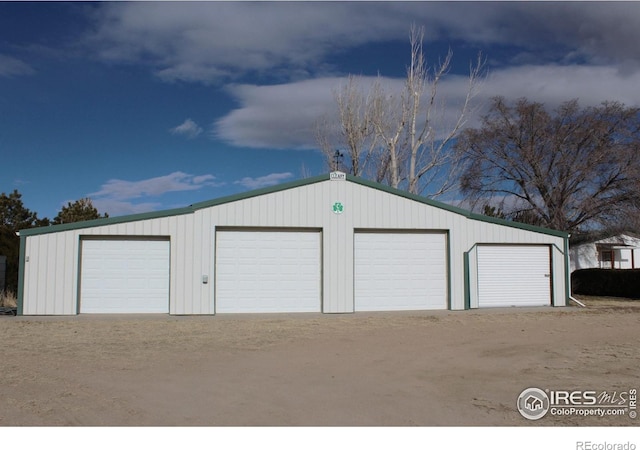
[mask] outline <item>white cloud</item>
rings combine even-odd
[[[234,184],[238,184],[249,189],[256,189],[269,186],[275,185],[293,177],[293,173],[287,172],[285,173],[273,173],[268,175],[255,178],[245,177],[240,180],[235,181]]]
[[[324,78],[272,86],[238,85],[229,88],[229,92],[242,106],[234,110],[214,124],[214,136],[238,146],[258,148],[291,148],[306,149],[314,147],[313,136],[315,123],[321,115],[331,110],[333,104],[332,89],[339,86],[340,78]]]
[[[427,42],[437,40],[448,42],[463,41],[481,47],[494,44],[520,48],[522,58],[535,57],[538,64],[551,60],[566,63],[582,61],[600,64],[615,62],[637,67],[640,55],[640,5],[636,2],[116,2],[101,4],[94,16],[93,34],[86,40],[93,52],[105,60],[148,63],[158,76],[167,81],[217,82],[251,73],[313,74],[325,69],[325,57],[368,43],[408,39],[409,26],[413,23],[425,26]]]
[[[99,191],[89,194],[90,198],[107,198],[113,200],[127,200],[145,197],[157,197],[169,192],[197,190],[207,186],[219,186],[220,183],[215,182],[215,176],[211,175],[206,175],[196,176],[180,172],[175,172],[168,175],[137,181],[129,181],[117,179],[108,180]]]
[[[157,76],[166,81],[181,81],[213,83],[240,77],[248,73],[272,75],[278,73],[287,79],[328,69],[323,58],[363,44],[391,39],[407,39],[410,25],[415,19],[416,6],[399,5],[394,2],[381,2],[364,5],[358,2],[125,2],[104,4],[95,17],[95,32],[85,40],[94,54],[107,61],[145,63],[150,65]]]
[[[629,105],[639,105],[638,85],[640,65],[640,2],[184,2],[107,2],[98,6],[92,33],[85,42],[101,58],[109,61],[147,64],[162,80],[210,83],[227,83],[248,75],[269,75],[271,82],[281,76],[285,83],[276,85],[234,84],[227,89],[239,106],[213,124],[213,135],[236,146],[259,148],[305,149],[315,148],[314,125],[319,116],[333,110],[332,90],[340,84],[327,58],[369,43],[408,41],[409,26],[413,23],[425,26],[425,50],[429,58],[429,42],[437,41],[487,49],[484,53],[496,63],[477,100],[486,100],[495,94],[511,98],[525,97],[552,105],[577,96],[585,105],[607,100],[619,100]],[[440,85],[441,98],[449,105],[457,105],[466,91],[466,78],[451,74]],[[189,119],[171,131],[188,137],[201,134],[201,127]],[[455,108],[448,108],[443,119],[446,124],[457,114]],[[466,123],[472,126],[479,124],[477,115]],[[494,56],[487,47],[497,45]],[[402,80],[386,80],[393,86]]]
[[[223,184],[223,183],[212,182],[216,178],[212,175],[203,175],[201,176],[195,176],[192,178],[192,182],[196,185],[205,184],[203,185],[214,186],[219,186]]]
[[[311,80],[271,86],[239,85],[233,86],[228,90],[241,106],[214,123],[214,136],[240,147],[294,149],[310,149],[316,147],[314,132],[315,123],[321,115],[335,112],[332,90],[338,88],[345,78],[319,78]],[[535,66],[531,65],[495,70],[481,85],[475,101],[478,110],[468,118],[466,126],[478,126],[482,107],[490,98],[499,95],[511,100],[523,97],[554,107],[569,99],[578,98],[583,106],[596,105],[606,100],[616,100],[631,106],[640,106],[640,71],[626,75],[613,67],[601,66]],[[448,106],[440,123],[445,126],[455,120],[467,89],[468,77],[451,75],[444,78],[439,86],[439,98]],[[401,89],[403,79],[382,79],[388,90]],[[373,77],[362,77],[361,85],[364,89],[374,81]]]
[[[513,98],[526,97],[550,105],[556,105],[563,101],[577,97],[583,105],[595,105],[607,100],[614,100],[622,102],[630,106],[640,106],[640,92],[637,88],[640,82],[640,71],[630,74],[621,73],[616,67],[600,66],[580,66],[576,65],[564,66],[553,65],[541,66],[530,65],[503,69],[493,73],[487,81],[484,94],[501,95],[507,98]]]
[[[6,76],[31,75],[35,73],[35,71],[32,67],[20,60],[10,56],[0,54],[0,76]]]
[[[94,205],[101,214],[105,212],[112,216],[117,216],[147,212],[164,208],[163,203],[155,201],[148,201],[149,198],[158,198],[167,193],[198,190],[204,187],[219,187],[226,183],[215,181],[216,177],[209,174],[196,176],[180,172],[174,172],[169,175],[136,181],[129,181],[117,179],[112,179],[103,184],[99,191],[88,194]],[[245,177],[232,183],[248,189],[256,189],[281,183],[295,177],[291,172],[273,173],[255,178]]]
[[[196,176],[179,171],[167,175],[143,180],[131,181],[112,179],[103,184],[99,191],[88,194],[96,208],[101,212],[107,212],[110,216],[114,216],[152,211],[162,208],[162,203],[153,201],[141,201],[139,199],[156,198],[168,193],[199,190],[205,187],[218,187],[225,183],[215,181],[216,177],[210,174]]]
[[[188,117],[183,123],[169,130],[173,135],[181,135],[191,139],[195,138],[201,134],[203,130],[198,124]]]
[[[351,7],[341,3],[330,4],[298,2],[161,2],[155,3],[133,3],[105,4],[97,18],[96,31],[89,39],[91,46],[97,49],[99,56],[105,60],[132,62],[146,61],[154,67],[157,75],[167,81],[177,80],[210,82],[242,74],[248,71],[264,71],[283,65],[301,67],[317,62],[336,43],[343,45],[366,42],[363,34],[371,23],[362,23],[346,13]],[[386,22],[380,18],[376,32],[383,36]],[[369,30],[366,36],[373,36],[373,31]]]
[[[102,214],[106,212],[110,217],[114,217],[142,213],[157,210],[162,207],[162,204],[155,202],[148,202],[136,203],[106,198],[99,198],[91,201],[95,208]]]

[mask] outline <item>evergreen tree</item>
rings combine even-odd
[[[0,194],[0,255],[7,256],[6,265],[6,284],[5,289],[16,293],[18,284],[18,274],[20,239],[16,233],[20,230],[34,227],[50,225],[48,218],[39,219],[36,213],[31,211],[25,207],[22,201],[22,196],[16,189],[8,195],[4,193]]]
[[[90,198],[83,198],[72,203],[70,201],[66,206],[65,205],[54,219],[52,224],[70,223],[109,217],[106,213],[102,217],[94,206]]]

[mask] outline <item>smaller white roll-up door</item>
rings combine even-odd
[[[413,233],[361,232],[354,235],[355,311],[429,310],[447,309],[447,275],[446,236],[442,233]]]
[[[216,236],[216,273],[215,280],[216,286],[215,313],[309,312],[321,312],[321,233],[317,231],[286,231],[217,231]]]
[[[169,290],[170,244],[168,240],[112,239],[83,239],[82,244],[81,259],[80,294],[80,313],[169,313]]]
[[[478,296],[478,307],[533,306],[546,306],[551,305],[551,280],[550,247],[543,245],[484,245],[477,248]]]

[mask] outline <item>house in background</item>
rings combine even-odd
[[[626,232],[604,237],[599,237],[572,243],[570,247],[570,260],[571,272],[581,269],[593,268],[614,269],[631,269],[640,268],[640,238],[631,233]]]

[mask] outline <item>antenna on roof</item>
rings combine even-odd
[[[336,149],[334,154],[333,157],[334,161],[333,162],[333,171],[338,171],[344,157],[344,154],[340,152],[340,151]]]

